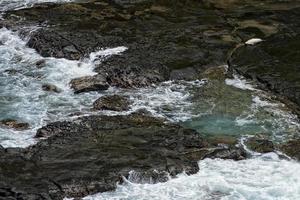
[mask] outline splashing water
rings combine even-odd
[[[101,50],[95,53],[91,54],[90,58],[82,61],[72,61],[64,59],[48,58],[43,58],[32,49],[26,47],[26,41],[22,40],[14,33],[4,28],[0,29],[0,42],[4,45],[0,45],[0,113],[1,119],[11,118],[26,122],[30,124],[31,130],[21,132],[0,128],[0,144],[4,146],[27,146],[35,142],[32,138],[35,130],[48,122],[58,120],[63,118],[69,114],[80,111],[91,105],[97,94],[93,93],[74,95],[73,91],[69,88],[69,83],[71,79],[78,77],[96,74],[93,72],[95,55],[106,57],[120,53],[126,50],[126,47],[120,47]],[[60,93],[50,93],[42,90],[42,84],[53,84],[63,91]],[[46,64],[41,68],[37,68],[36,63],[41,60]]]
[[[6,147],[25,147],[36,142],[33,137],[37,129],[50,122],[61,120],[69,120],[74,115],[87,115],[96,113],[91,111],[92,103],[98,98],[105,95],[116,94],[129,96],[133,103],[129,112],[99,111],[98,114],[113,115],[128,114],[136,111],[140,109],[146,109],[156,116],[167,118],[172,121],[180,121],[188,119],[194,116],[191,112],[191,108],[192,104],[190,98],[193,88],[198,88],[203,86],[206,82],[205,80],[195,81],[177,81],[179,82],[168,81],[152,87],[140,89],[124,89],[110,88],[106,91],[100,93],[96,92],[92,92],[74,95],[73,91],[69,88],[69,83],[71,79],[78,77],[95,74],[93,71],[95,64],[108,57],[126,51],[127,47],[118,47],[110,49],[102,49],[96,52],[91,53],[89,57],[79,61],[72,61],[65,59],[49,58],[45,58],[37,54],[35,50],[26,47],[26,41],[22,40],[14,33],[4,28],[0,29],[0,41],[3,45],[0,46],[0,112],[1,119],[10,118],[29,123],[31,128],[25,131],[17,131],[0,127],[0,144]],[[63,91],[60,93],[50,93],[42,90],[42,84],[53,84]],[[41,67],[35,66],[38,61],[43,61],[45,66]]]
[[[0,0],[0,12],[6,11],[8,10],[12,10],[26,8],[33,6],[35,4],[39,3],[54,2],[58,3],[71,2],[75,0]]]
[[[197,130],[201,133],[213,136],[214,135],[229,135],[237,137],[241,137],[243,135],[253,135],[257,134],[264,135],[277,142],[279,142],[300,135],[300,125],[298,117],[288,108],[282,103],[275,100],[272,95],[258,89],[250,82],[239,76],[235,75],[233,79],[226,79],[225,82],[213,81],[208,86],[204,86],[195,92],[196,96],[193,101],[194,101],[193,114],[196,115],[202,113],[199,117],[193,117],[189,120],[183,122],[183,125]]]
[[[216,159],[206,159],[199,162],[199,166],[200,170],[197,174],[189,176],[185,174],[178,175],[178,177],[170,180],[168,182],[155,184],[138,184],[127,181],[122,185],[118,185],[116,191],[103,193],[85,197],[84,200],[147,200],[151,199],[164,200],[170,200],[174,199],[179,200],[251,200],[289,200],[300,199],[300,176],[298,172],[300,169],[300,163],[293,161],[281,160],[274,154],[269,154],[260,157],[241,161],[224,160]]]

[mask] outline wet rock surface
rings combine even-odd
[[[237,43],[236,37],[230,40],[226,39],[232,30],[231,25],[226,24],[226,20],[217,11],[202,3],[180,1],[176,2],[160,1],[128,1],[124,2],[102,1],[89,1],[80,3],[50,4],[37,5],[32,8],[7,13],[6,20],[19,16],[26,20],[17,21],[16,25],[31,24],[36,24],[42,27],[31,34],[28,46],[36,49],[42,56],[51,56],[60,58],[77,59],[88,56],[92,52],[100,48],[125,46],[129,49],[121,55],[111,57],[97,66],[95,71],[102,75],[107,76],[107,80],[110,85],[122,87],[142,87],[170,79],[170,73],[174,70],[189,68],[196,74],[206,68],[206,64],[224,64],[227,52]],[[185,72],[183,77],[175,71],[171,79],[193,79],[198,76],[191,76],[191,72]]]
[[[300,39],[299,30],[300,24],[299,20],[288,20],[282,12],[281,15],[281,20],[284,22],[285,32],[279,33],[266,38],[265,40],[255,45],[248,45],[242,46],[236,49],[229,60],[230,68],[235,70],[246,77],[258,81],[263,89],[270,90],[278,95],[286,97],[291,101],[295,103],[299,106],[300,104],[300,56],[299,51]],[[289,18],[294,19],[299,18],[300,8],[296,8],[289,11]],[[295,108],[295,112],[299,113],[299,109]]]
[[[74,91],[74,93],[80,93],[94,91],[100,91],[107,90],[109,87],[108,82],[107,84],[106,78],[100,75],[97,75],[93,76],[87,76],[73,79],[70,83],[71,87]]]
[[[29,124],[24,122],[22,122],[12,119],[3,119],[5,120],[0,120],[0,126],[7,128],[14,129],[20,131],[25,130],[29,128]]]
[[[263,39],[270,38],[277,34],[286,33],[292,37],[299,32],[298,28],[299,2],[290,0],[279,2],[274,0],[259,2],[254,0],[248,1],[231,1],[225,2],[216,0],[200,1],[187,1],[183,0],[177,1],[152,0],[140,1],[114,1],[96,0],[62,4],[55,4],[51,3],[36,5],[31,8],[7,12],[4,17],[2,25],[8,24],[15,28],[26,25],[37,25],[41,27],[32,33],[27,45],[35,49],[42,55],[76,60],[87,56],[92,52],[102,48],[125,46],[129,49],[121,55],[111,57],[98,65],[95,71],[105,77],[110,85],[121,87],[141,87],[168,80],[180,79],[189,80],[199,78],[198,74],[210,67],[225,64],[227,56],[236,45],[254,37]],[[291,88],[287,86],[283,90],[285,96]],[[270,78],[263,78],[259,74],[260,80],[265,81]],[[279,45],[284,42],[277,42]]]
[[[51,92],[60,93],[62,90],[56,86],[52,84],[43,84],[42,87],[43,90],[46,91]]]
[[[291,140],[279,146],[279,149],[283,152],[289,156],[294,159],[298,159],[296,160],[300,161],[300,139],[293,139],[295,140]]]
[[[122,111],[126,111],[130,109],[130,104],[131,102],[128,97],[116,95],[111,95],[113,96],[105,96],[101,97],[94,102],[93,104],[93,108],[97,110],[105,110]]]
[[[230,72],[235,70],[245,76],[261,83],[263,88],[287,97],[300,106],[299,85],[299,2],[290,0],[284,1],[220,1],[216,0],[198,1],[166,1],[162,0],[114,1],[94,0],[74,3],[58,4],[48,3],[34,6],[30,8],[7,12],[0,23],[0,27],[4,26],[17,30],[19,26],[36,26],[40,28],[30,33],[20,32],[31,37],[26,45],[35,49],[44,57],[66,58],[72,60],[79,60],[102,48],[125,46],[129,49],[121,54],[110,57],[96,64],[95,71],[97,75],[73,79],[69,84],[75,93],[107,90],[109,86],[126,87],[143,87],[168,80],[195,80],[203,76],[215,81],[225,81],[227,68],[215,66],[224,65],[229,55]],[[216,158],[240,160],[247,157],[246,151],[236,146],[236,141],[231,138],[223,138],[206,140],[198,132],[151,117],[147,114],[136,113],[128,116],[92,116],[79,118],[71,122],[54,122],[38,130],[35,138],[45,139],[26,149],[5,149],[0,147],[0,199],[62,199],[66,196],[79,197],[98,192],[113,190],[118,181],[122,182],[122,176],[141,183],[167,181],[166,172],[173,176],[184,171],[190,174],[196,173],[198,169],[197,161],[206,158]],[[95,109],[107,109],[119,111],[128,109],[128,101],[118,97],[99,99],[94,104]],[[272,151],[274,147],[269,141],[254,139],[250,145],[252,150],[263,153]],[[282,151],[294,158],[299,159],[299,143],[296,139],[281,146]],[[196,98],[210,95],[214,98],[223,99],[217,84],[201,91]],[[10,128],[22,129],[28,125],[11,120],[0,124]],[[250,46],[241,44],[254,37],[264,39],[261,43]],[[35,63],[37,68],[43,68],[46,62],[42,60]],[[228,108],[234,112],[242,107],[238,104]],[[46,90],[55,91],[54,87],[45,87]]]
[[[129,177],[131,171],[135,171],[135,181],[140,180],[146,182],[151,179],[154,183],[160,181],[167,181],[166,172],[173,176],[184,171],[189,174],[193,174],[199,171],[197,161],[206,157],[217,157],[233,159],[241,159],[243,154],[240,149],[233,147],[217,147],[208,143],[200,134],[193,130],[183,128],[177,125],[165,123],[163,120],[140,114],[134,114],[127,116],[93,116],[83,117],[73,122],[56,122],[39,129],[37,136],[49,137],[26,149],[8,149],[0,152],[0,188],[7,192],[0,193],[0,197],[9,197],[14,196],[15,192],[21,195],[34,195],[39,194],[37,199],[47,198],[60,199],[64,196],[80,197],[97,192],[102,192],[115,189],[117,181],[122,181],[122,176]]]
[[[252,151],[260,153],[266,153],[273,152],[275,149],[275,147],[272,141],[268,140],[264,138],[254,137],[250,137],[252,138],[247,139],[246,144],[248,148]]]

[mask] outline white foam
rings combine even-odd
[[[233,77],[233,79],[227,79],[226,78],[225,83],[228,85],[244,90],[252,90],[250,91],[256,90],[254,86],[248,81],[242,77],[236,74],[234,74]]]
[[[66,59],[44,58],[38,54],[32,49],[26,47],[26,41],[21,40],[17,34],[4,28],[0,29],[0,42],[4,45],[0,45],[0,109],[1,119],[6,118],[12,118],[27,122],[32,126],[30,130],[21,132],[0,128],[0,144],[6,147],[24,147],[34,143],[33,135],[37,129],[48,122],[65,119],[70,114],[75,112],[86,111],[90,108],[92,103],[99,95],[96,93],[91,93],[75,95],[69,86],[70,80],[74,78],[89,75],[93,75],[94,61],[98,56],[100,60],[115,54],[119,54],[127,49],[124,47],[118,47],[110,49],[102,49],[91,54],[89,59],[85,59],[82,61],[71,61]],[[53,84],[63,90],[60,94],[45,92],[40,88],[44,83]],[[38,60],[45,60],[45,66],[39,70],[35,64]],[[17,71],[16,75],[10,74],[4,71],[12,69]]]
[[[249,110],[243,111],[242,115],[238,116],[235,120],[236,125],[243,127],[249,125],[254,124],[261,127],[262,132],[259,134],[267,134],[265,135],[271,134],[271,139],[275,140],[279,142],[288,139],[292,138],[297,135],[299,135],[300,129],[300,123],[297,115],[293,114],[283,103],[269,99],[265,94],[258,91],[252,94],[252,103],[249,108]]]
[[[71,2],[75,0],[0,0],[0,12],[3,11],[19,9],[26,8],[33,6],[35,4],[39,3],[54,2],[58,3]]]
[[[176,178],[164,183],[152,184],[137,184],[128,182],[123,185],[118,185],[116,191],[103,193],[85,197],[84,200],[148,200],[152,199],[163,200],[210,200],[212,199],[225,200],[291,200],[300,199],[300,177],[299,173],[300,168],[300,164],[294,161],[280,160],[276,156],[268,155],[268,156],[239,161],[213,159],[207,159],[199,162],[199,166],[200,170],[197,174],[189,176],[182,174]]]
[[[192,96],[191,90],[198,87],[202,87],[206,82],[206,80],[198,80],[194,81],[169,81],[158,84],[151,87],[136,89],[123,89],[111,88],[107,93],[111,94],[115,94],[129,96],[133,102],[130,110],[125,112],[103,111],[99,111],[99,113],[109,115],[123,115],[131,113],[136,111],[140,109],[145,109],[153,114],[154,116],[166,118],[171,121],[184,121],[193,117],[199,116],[192,113],[192,106],[193,104],[190,99]]]

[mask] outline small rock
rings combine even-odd
[[[126,97],[125,96],[113,95],[111,96],[105,96],[101,97],[98,99],[93,103],[93,107],[98,110],[106,110],[121,111],[125,111],[129,110],[131,101]]]
[[[8,69],[3,72],[10,74],[8,75],[14,75],[20,72],[20,70],[14,69]]]
[[[46,61],[44,60],[40,60],[35,63],[35,64],[38,69],[45,67],[46,63]]]
[[[213,158],[227,159],[238,160],[242,160],[246,158],[247,156],[246,151],[241,148],[230,145],[228,146],[224,145],[226,146],[223,146],[212,149],[212,151],[206,155],[205,154],[205,158],[210,158],[215,159]]]
[[[246,146],[251,150],[260,153],[266,153],[273,152],[274,150],[274,146],[273,142],[263,138],[251,137],[246,142]]]
[[[73,79],[70,83],[72,88],[76,94],[84,92],[96,91],[100,91],[107,90],[109,87],[105,77],[100,75],[96,75],[94,76],[87,76]]]
[[[62,90],[57,87],[57,86],[50,84],[44,84],[43,86],[42,84],[42,89],[45,91],[53,92],[60,93]]]
[[[9,128],[17,130],[25,130],[29,128],[29,124],[28,123],[20,122],[16,120],[12,119],[5,119],[0,121],[0,126],[2,126],[6,128]]]

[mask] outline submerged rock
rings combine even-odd
[[[38,69],[40,69],[46,66],[46,62],[43,58],[42,60],[38,60],[35,64]]]
[[[97,75],[93,76],[88,76],[72,79],[70,83],[71,87],[74,91],[74,93],[78,93],[94,91],[100,91],[107,90],[109,87],[108,82],[107,84],[106,78],[100,75]]]
[[[15,75],[21,72],[21,70],[13,69],[8,69],[3,72],[10,74],[8,75]]]
[[[16,120],[12,119],[3,119],[5,120],[0,120],[0,126],[7,128],[9,128],[14,129],[19,131],[28,129],[29,128],[29,124],[28,123],[20,122]]]
[[[129,110],[131,101],[130,101],[128,97],[116,95],[112,95],[110,96],[105,96],[101,97],[94,102],[93,105],[94,109],[99,110],[106,110],[121,111],[125,111]]]

